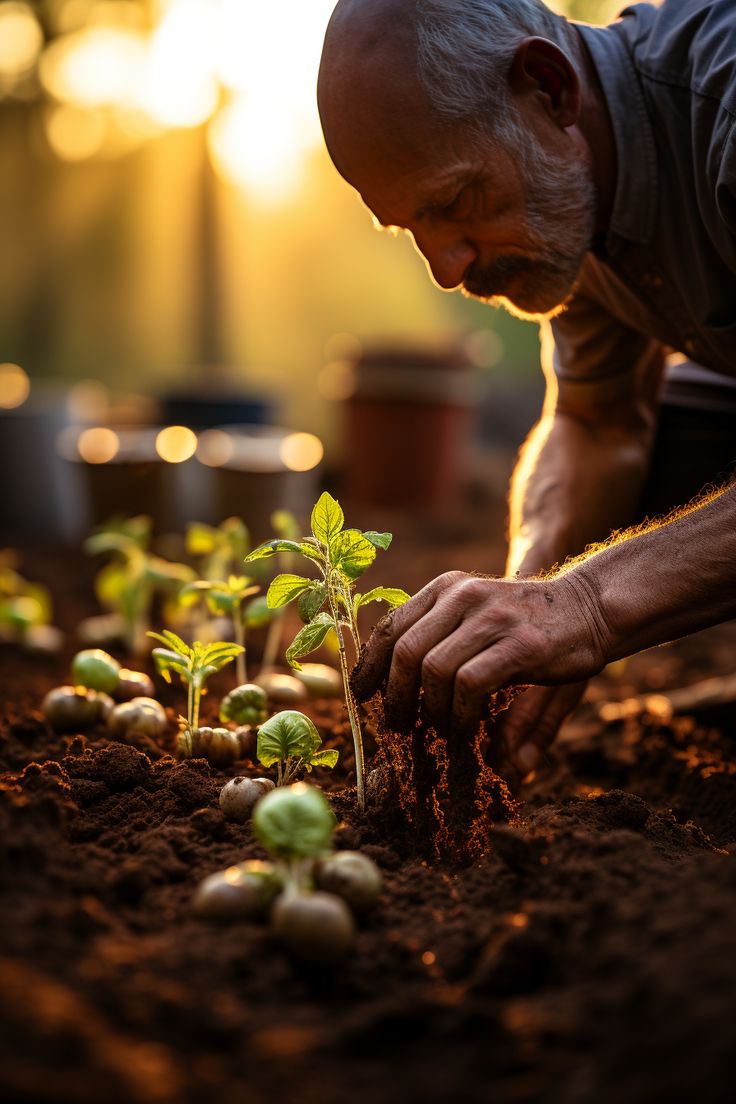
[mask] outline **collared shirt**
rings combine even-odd
[[[712,370],[726,384],[736,377],[736,2],[732,0],[666,0],[660,8],[641,3],[625,9],[618,21],[606,28],[576,24],[591,55],[608,104],[616,144],[618,172],[612,216],[607,236],[586,255],[578,289],[567,310],[549,323],[554,344],[553,367],[560,380],[570,385],[595,383],[597,399],[620,394],[625,378],[666,350],[674,350]]]

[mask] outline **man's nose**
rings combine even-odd
[[[477,251],[471,242],[459,236],[434,235],[430,233],[413,232],[415,247],[423,255],[434,281],[442,288],[448,290],[459,287],[468,268],[477,258]]]

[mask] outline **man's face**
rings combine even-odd
[[[507,148],[488,138],[477,138],[459,128],[432,129],[416,115],[384,127],[372,119],[329,142],[338,169],[359,192],[380,225],[406,230],[425,259],[436,284],[505,307],[524,317],[553,314],[570,297],[594,232],[595,194],[584,150],[568,137],[549,130],[539,137],[532,125],[519,131],[523,151]]]

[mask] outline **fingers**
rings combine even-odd
[[[579,702],[587,683],[583,682],[553,687],[532,687],[510,707],[500,720],[498,737],[505,741],[508,756],[522,774],[527,775],[539,767],[546,751],[555,739],[562,723]]]
[[[408,601],[381,619],[374,629],[354,673],[352,683],[353,692],[359,701],[367,701],[387,680],[392,663],[392,656],[396,643],[409,629],[423,618],[434,606],[440,593],[456,573],[449,573],[433,580]]]

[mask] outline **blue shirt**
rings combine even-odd
[[[666,351],[675,350],[725,377],[736,377],[736,0],[668,0],[659,8],[644,3],[628,7],[616,23],[604,28],[576,24],[599,75],[609,109],[617,151],[618,173],[611,221],[605,240],[596,242],[584,260],[579,287],[566,311],[544,327],[543,342],[558,378],[581,396],[592,383],[598,400],[618,397]]]

